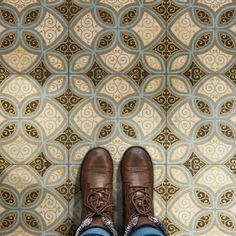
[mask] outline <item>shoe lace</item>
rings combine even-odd
[[[129,193],[129,197],[136,211],[136,214],[144,216],[148,216],[152,214],[152,200],[149,193],[146,191],[148,188],[149,187],[141,186],[131,186],[130,189]]]
[[[109,202],[110,197],[109,188],[104,187],[101,187],[97,188],[90,188],[90,193],[87,197],[86,201],[84,204],[89,210],[89,217],[98,216],[102,216],[110,218],[109,217],[109,213],[111,212],[111,208],[114,206],[112,204],[108,204]]]
[[[167,235],[165,227],[163,223],[157,218],[153,216],[152,198],[151,197],[148,191],[147,192],[148,187],[144,186],[130,186],[129,189],[129,196],[128,196],[130,201],[134,207],[132,209],[133,213],[131,215],[128,223],[125,228],[125,231],[124,236],[129,236],[133,229],[138,223],[140,216],[144,216],[146,217],[159,228],[161,229],[164,235]]]
[[[86,217],[81,223],[79,227],[77,229],[75,236],[79,236],[81,232],[91,224],[94,216],[101,216],[101,219],[103,223],[109,230],[112,234],[114,236],[118,236],[117,232],[115,229],[113,221],[110,216],[111,214],[112,216],[112,210],[113,206],[112,204],[108,204],[111,198],[110,189],[106,187],[100,187],[98,188],[91,188],[89,189],[90,193],[89,193],[85,202],[84,203],[85,207],[88,209],[88,213]]]

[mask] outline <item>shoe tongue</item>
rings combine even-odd
[[[91,224],[91,226],[94,226],[105,227],[103,222],[102,221],[101,217],[99,216],[94,216],[93,220]]]

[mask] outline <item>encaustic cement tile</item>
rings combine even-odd
[[[61,16],[61,11],[60,4],[64,1],[59,1],[52,3],[41,1],[33,1],[21,1],[1,1],[0,22],[0,30],[1,34],[0,47],[0,58],[1,64],[5,67],[12,73],[29,73],[36,64],[46,63],[52,73],[68,73],[68,55],[62,52],[63,47],[65,52],[67,47],[71,45],[66,40],[68,33],[68,20]]]
[[[100,82],[99,86],[95,87],[92,81],[87,80],[82,76],[78,75],[70,76],[70,92],[74,95],[70,96],[72,101],[77,101],[76,106],[71,106],[69,110],[70,124],[71,129],[78,133],[81,140],[70,149],[70,157],[71,163],[77,164],[81,162],[83,156],[91,147],[98,146],[102,146],[106,148],[111,152],[113,159],[117,164],[120,160],[124,151],[131,145],[141,145],[147,148],[152,155],[154,163],[164,163],[165,159],[165,151],[159,143],[152,140],[163,130],[165,122],[165,115],[166,98],[165,81],[163,77],[152,76],[144,82],[143,86],[137,86],[133,80],[128,81],[126,76],[117,76],[109,75]]]
[[[79,188],[80,182],[80,175],[81,165],[70,165],[70,181],[78,188],[76,192],[71,192],[70,211],[69,218],[72,225],[73,233],[80,223],[81,221],[82,202],[81,204],[81,192]],[[120,171],[120,165],[114,165],[113,180],[113,193],[114,215],[114,219],[116,227],[120,234],[124,230],[123,207],[122,185]],[[153,185],[154,193],[154,207],[155,215],[161,219],[166,219],[166,202],[162,199],[162,194],[165,190],[165,186],[157,187],[165,180],[166,176],[166,169],[165,165],[154,165],[154,187]],[[157,190],[158,187],[158,192]]]
[[[132,68],[136,68],[136,70],[150,70],[150,73],[164,72],[165,66],[160,56],[152,50],[165,33],[165,23],[162,18],[158,15],[154,9],[155,3],[145,2],[141,2],[135,0],[133,1],[94,1],[80,2],[82,9],[80,13],[70,21],[69,32],[70,36],[81,49],[80,53],[72,58],[70,66],[71,73],[79,73],[84,71],[88,71],[90,67],[94,68],[102,67],[108,73],[129,73]]]
[[[235,28],[236,24],[235,11],[235,1],[206,1],[196,1],[190,5],[188,1],[172,1],[173,6],[171,7],[176,10],[167,23],[167,31],[172,39],[172,43],[170,49],[176,53],[168,60],[167,73],[182,72],[189,68],[196,72],[202,70],[206,73],[221,73],[225,70],[231,68],[235,62],[235,53],[236,45]]]
[[[220,235],[231,235],[235,232],[236,222],[236,218],[235,209],[236,205],[235,198],[236,190],[235,185],[236,175],[231,171],[222,165],[208,165],[194,170],[183,165],[168,165],[167,179],[168,181],[167,193],[169,197],[166,199],[167,203],[167,219],[169,226],[169,231],[170,235],[213,235],[217,233]]]
[[[235,154],[235,97],[236,92],[234,82],[228,78],[229,74],[218,74],[214,75],[207,75],[191,85],[191,80],[181,77],[175,77],[169,76],[168,81],[168,86],[175,97],[179,99],[176,103],[173,109],[169,110],[167,116],[168,124],[174,132],[178,140],[168,151],[168,163],[175,164],[183,164],[191,160],[198,159],[203,163],[208,164],[224,164],[232,159]]]
[[[1,154],[8,162],[15,164],[29,164],[36,160],[40,161],[46,165],[68,163],[67,153],[68,151],[63,142],[61,133],[66,129],[68,120],[68,115],[57,97],[61,92],[65,90],[66,84],[66,76],[58,75],[50,75],[47,79],[42,87],[37,80],[37,75],[8,75],[0,84],[0,122],[1,132],[0,136]]]
[[[65,220],[68,213],[68,200],[66,197],[66,191],[68,190],[68,186],[64,184],[68,176],[67,165],[59,165],[52,167],[50,171],[40,172],[38,167],[30,165],[10,165],[3,171],[1,171],[0,180],[1,178],[0,195],[0,209],[1,215],[0,219],[1,235],[43,235],[59,235],[58,232],[60,224]]]

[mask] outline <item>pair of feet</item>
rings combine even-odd
[[[82,201],[83,205],[82,212],[82,222],[77,231],[78,236],[82,231],[91,227],[101,227],[111,232],[112,235],[117,235],[113,222],[113,207],[112,194],[113,172],[113,164],[112,159],[108,151],[102,148],[94,148],[87,153],[85,157],[82,165],[80,182],[82,194]],[[121,166],[121,171],[123,191],[124,215],[125,225],[126,225],[124,235],[128,235],[133,230],[146,225],[160,228],[164,230],[162,223],[158,219],[154,217],[153,200],[153,167],[151,159],[148,153],[142,147],[130,147],[125,153],[122,159]]]

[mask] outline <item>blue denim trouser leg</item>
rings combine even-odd
[[[107,231],[103,229],[98,227],[93,227],[95,228],[90,228],[87,230],[83,232],[82,233],[80,236],[111,236],[111,234]]]
[[[131,232],[130,236],[166,236],[161,230],[161,229],[148,226],[145,226],[141,227]]]
[[[138,229],[133,231],[130,235],[131,236],[165,236],[165,235],[160,229],[147,226],[144,226]],[[97,228],[95,227],[87,230],[82,233],[81,236],[111,236],[111,234],[105,230],[101,228]]]

